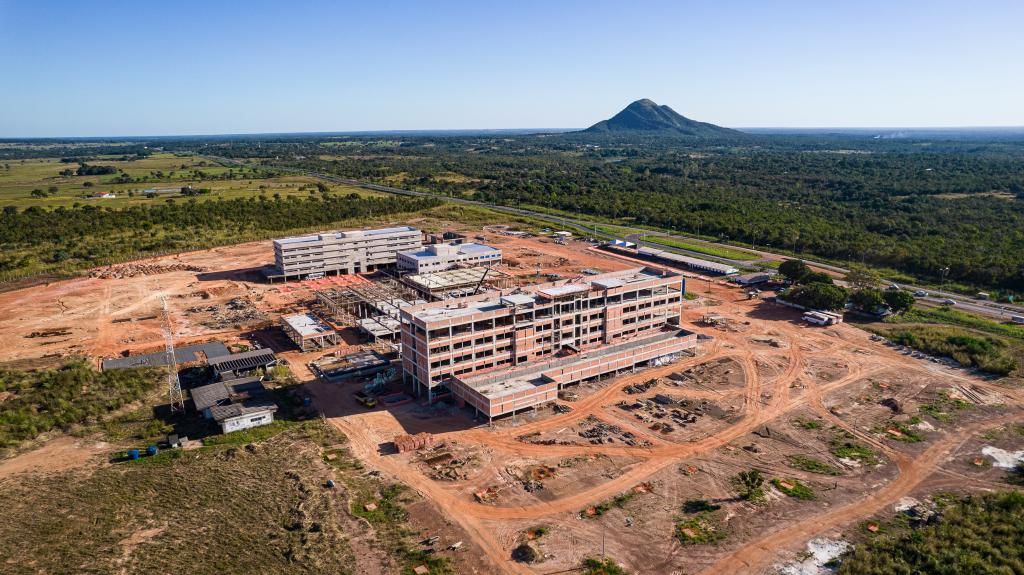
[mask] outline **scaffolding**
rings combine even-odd
[[[337,325],[351,325],[356,326],[369,335],[374,341],[381,340],[395,341],[399,339],[401,328],[400,309],[406,307],[427,302],[418,298],[415,292],[391,277],[383,277],[370,282],[325,290],[314,291],[318,305],[322,308],[324,315]]]
[[[423,297],[432,301],[462,297],[473,294],[486,289],[507,289],[519,286],[514,277],[493,267],[461,267],[454,269],[428,273],[402,275],[400,280],[403,284],[413,289]]]

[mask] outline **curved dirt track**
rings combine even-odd
[[[877,491],[848,505],[821,512],[745,545],[704,571],[713,574],[754,572],[771,564],[780,550],[793,548],[818,534],[865,517],[912,491],[936,472],[946,456],[975,433],[1021,416],[1017,413],[948,432],[913,459],[831,413],[822,402],[826,395],[895,367],[905,371],[936,376],[949,375],[959,381],[996,391],[1020,403],[1023,395],[965,375],[942,371],[867,341],[865,333],[844,324],[826,329],[806,327],[787,320],[753,319],[748,323],[786,344],[784,349],[751,346],[744,333],[713,331],[715,339],[702,347],[700,355],[673,364],[618,378],[573,404],[573,412],[498,430],[480,427],[439,432],[439,439],[481,446],[495,454],[495,463],[507,457],[544,458],[601,454],[638,459],[615,477],[550,501],[521,505],[482,505],[467,495],[465,483],[455,486],[428,479],[419,469],[394,456],[381,454],[381,446],[403,430],[390,413],[378,411],[328,420],[351,438],[353,451],[371,467],[386,472],[421,493],[471,536],[496,573],[532,573],[537,572],[510,559],[510,544],[487,523],[505,520],[539,520],[578,511],[628,490],[682,460],[708,454],[797,409],[807,408],[883,453],[897,467],[898,475]],[[738,422],[700,439],[680,444],[661,439],[643,448],[621,444],[537,445],[515,439],[524,434],[557,430],[592,416],[607,420],[604,408],[628,397],[623,390],[626,386],[724,357],[736,361],[743,371],[743,389],[728,393],[743,400]],[[715,284],[712,294],[722,303],[714,311],[741,319],[749,316],[757,303],[737,299],[740,291]],[[805,373],[812,357],[844,362],[848,370],[837,379],[819,384]],[[317,402],[327,412],[337,412],[333,397],[318,394]],[[680,388],[678,395],[698,399],[720,394]],[[780,367],[777,374],[764,376],[759,373],[758,362]],[[691,321],[700,315],[700,310],[688,309],[683,318]],[[671,569],[668,558],[657,570]],[[709,331],[693,324],[692,330]],[[657,573],[640,567],[639,572]],[[386,430],[374,434],[367,430]]]

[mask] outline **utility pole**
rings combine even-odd
[[[941,278],[940,285],[940,290],[944,290],[944,284],[945,278],[948,273],[951,269],[947,266],[940,269]]]

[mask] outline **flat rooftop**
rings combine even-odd
[[[617,344],[600,346],[595,348],[585,349],[574,355],[529,363],[518,369],[502,369],[487,372],[460,380],[465,384],[489,399],[495,399],[512,393],[529,389],[551,381],[543,373],[553,369],[567,367],[583,361],[587,361],[667,340],[691,336],[695,333],[681,329],[674,329],[659,332],[650,336],[637,338]]]
[[[737,274],[740,270],[730,265],[688,256],[664,250],[646,247],[642,247],[637,251],[640,255],[648,257],[657,258],[685,265],[692,268],[709,271],[726,275]]]
[[[291,328],[304,337],[312,337],[334,333],[335,330],[328,325],[311,314],[299,314],[281,318]]]
[[[185,363],[198,361],[197,353],[201,353],[209,360],[218,357],[230,355],[230,351],[223,343],[216,341],[205,343],[175,347],[175,363]],[[166,351],[161,351],[148,354],[102,360],[102,369],[119,369],[137,367],[154,367],[166,365]]]
[[[320,241],[322,238],[332,236],[337,239],[365,236],[384,235],[403,232],[415,232],[419,230],[410,226],[393,227],[365,230],[356,230],[329,232],[315,235],[297,236],[279,239],[274,240],[274,243],[281,245],[293,243],[298,243]]]
[[[655,279],[682,277],[678,273],[658,268],[645,267],[624,270],[575,279],[519,288],[519,293],[507,295],[495,291],[487,292],[484,297],[472,296],[468,298],[448,300],[427,305],[411,313],[412,317],[426,321],[458,317],[497,310],[504,306],[519,305],[527,305],[539,302],[541,298],[548,299],[579,293],[625,287],[630,285]],[[461,272],[470,270],[452,270]],[[437,274],[421,274],[424,276]]]
[[[410,275],[405,277],[405,281],[428,290],[441,290],[476,284],[482,280],[488,268],[476,267],[443,271],[431,273]]]
[[[463,243],[461,244],[440,244],[428,245],[419,250],[398,252],[405,256],[416,260],[439,257],[453,257],[457,255],[477,255],[497,253],[501,250],[487,245],[475,243]]]

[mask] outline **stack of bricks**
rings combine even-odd
[[[426,432],[422,432],[414,435],[403,434],[395,437],[394,443],[399,453],[401,453],[418,450],[423,448],[432,446],[434,443],[434,439],[432,435]]]

